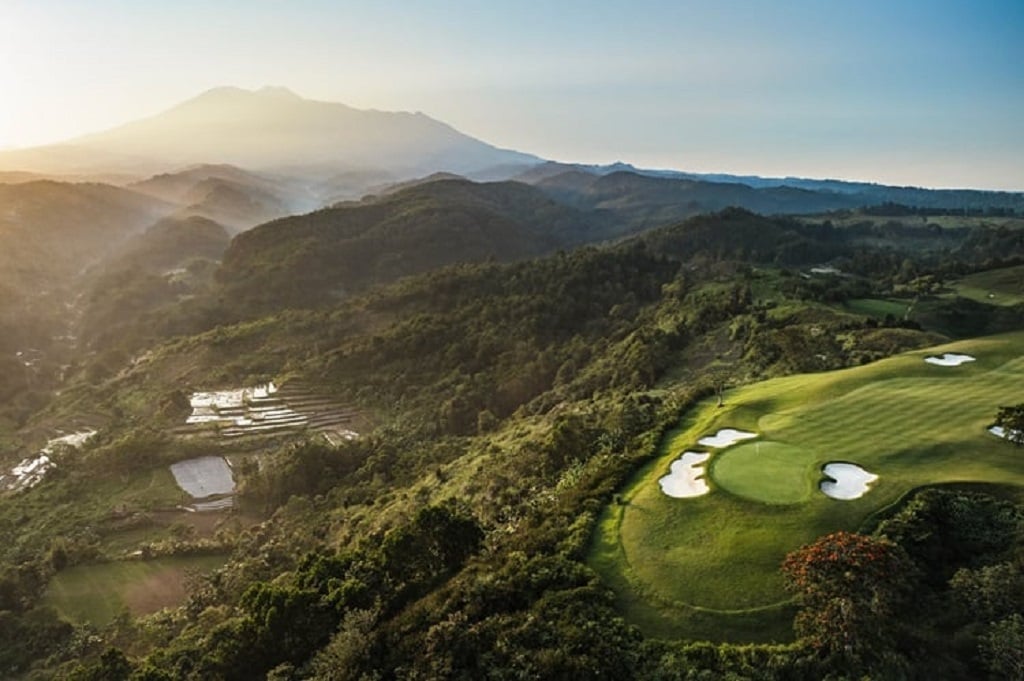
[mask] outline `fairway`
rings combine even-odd
[[[1006,306],[1024,304],[1024,265],[985,271],[966,276],[953,286],[958,295],[978,301],[990,304]]]
[[[116,615],[126,609],[134,615],[148,614],[166,607],[174,607],[182,604],[187,596],[186,581],[189,572],[206,573],[224,564],[226,555],[173,557],[148,560],[119,561],[71,567],[53,576],[43,599],[44,603],[55,608],[61,616],[76,624],[87,623],[101,627],[113,620]]]
[[[910,307],[910,301],[898,299],[877,299],[866,298],[847,300],[843,305],[843,309],[851,312],[881,319],[888,314],[898,319],[904,318]]]
[[[864,367],[769,380],[732,391],[721,409],[711,399],[686,413],[679,427],[666,437],[656,458],[638,472],[620,493],[621,503],[608,507],[600,519],[589,561],[615,590],[626,616],[650,635],[744,641],[785,640],[789,635],[787,599],[777,567],[788,552],[835,529],[858,530],[871,516],[920,486],[971,481],[1024,486],[1024,452],[986,432],[999,405],[1024,402],[1024,334],[1017,333],[961,342],[900,355]],[[710,492],[702,497],[675,499],[663,494],[657,482],[679,454],[705,436],[727,426],[757,432],[760,438],[714,452],[707,464]],[[838,461],[856,464],[879,476],[859,499],[833,500],[820,491],[824,464]],[[923,358],[946,352],[968,353],[978,360],[954,367],[926,364]]]

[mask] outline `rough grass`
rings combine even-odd
[[[986,433],[998,405],[1021,400],[1024,383],[1024,332],[916,351],[854,369],[774,379],[728,393],[723,409],[710,400],[686,414],[679,427],[667,436],[656,458],[636,474],[620,495],[622,503],[607,508],[600,521],[590,561],[617,592],[626,616],[654,636],[760,641],[788,639],[790,611],[778,567],[786,553],[832,530],[857,530],[873,515],[919,486],[947,483],[1006,483],[1024,488],[1024,452]],[[758,431],[762,457],[754,440],[713,454],[709,463],[711,494],[691,499],[672,499],[661,493],[657,481],[683,449],[693,447],[697,439],[724,426]],[[817,490],[823,463],[850,460],[881,476],[864,497],[849,501],[830,500]],[[958,367],[937,367],[923,363],[924,356],[949,351],[975,355],[978,361]]]
[[[101,627],[112,621],[121,611],[127,610],[134,615],[148,614],[164,608],[180,605],[186,597],[186,579],[190,572],[204,573],[220,566],[226,561],[226,556],[175,557],[147,560],[120,561],[72,567],[59,573],[51,580],[43,600],[44,604],[52,606],[65,618],[77,624],[86,623]]]

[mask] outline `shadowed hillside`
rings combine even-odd
[[[244,300],[265,308],[323,303],[375,285],[449,264],[489,260],[510,261],[543,254],[568,245],[601,239],[613,232],[608,220],[560,205],[529,186],[516,183],[477,184],[462,180],[444,180],[412,187],[395,193],[269,223],[237,236],[226,253],[218,276],[226,299]]]

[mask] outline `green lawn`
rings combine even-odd
[[[758,440],[734,446],[715,457],[712,469],[712,478],[722,489],[739,496],[766,503],[787,504],[803,502],[810,499],[814,489],[812,471],[818,469],[814,450],[779,442]]]
[[[181,605],[186,597],[185,581],[189,572],[207,572],[225,563],[226,556],[171,557],[149,560],[130,560],[77,566],[59,572],[51,581],[43,599],[44,604],[52,606],[65,618],[76,623],[88,623],[100,627],[106,625],[120,612],[127,609],[135,615],[147,614],[163,608]]]
[[[912,301],[901,299],[862,298],[864,299],[850,299],[844,302],[843,309],[853,313],[882,319],[888,314],[897,319],[903,319]]]
[[[721,409],[711,400],[686,413],[678,429],[668,435],[656,459],[640,470],[621,492],[622,503],[608,508],[601,517],[590,561],[617,593],[626,616],[652,636],[748,641],[787,640],[791,613],[777,567],[788,552],[834,529],[857,530],[873,515],[919,486],[964,482],[1008,483],[1024,488],[1024,451],[986,433],[998,405],[1024,401],[1024,332],[955,343],[926,351],[916,351],[854,369],[776,379],[732,391]],[[757,431],[761,438],[714,452],[708,465],[711,493],[693,499],[673,499],[662,494],[657,482],[677,456],[703,436],[725,426]],[[852,461],[881,476],[864,497],[850,501],[831,500],[820,493],[821,466],[830,461]],[[922,362],[925,356],[946,351],[973,354],[978,360],[958,367],[936,367]]]

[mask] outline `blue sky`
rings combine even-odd
[[[862,179],[902,184],[1024,189],[1024,0],[933,2],[734,0],[599,2],[322,2],[310,0],[224,0],[157,2],[142,0],[0,0],[0,145],[15,146],[54,141],[150,115],[214,86],[284,85],[302,95],[366,108],[419,110],[494,144],[565,161],[602,162],[621,160],[645,166],[704,171]]]

